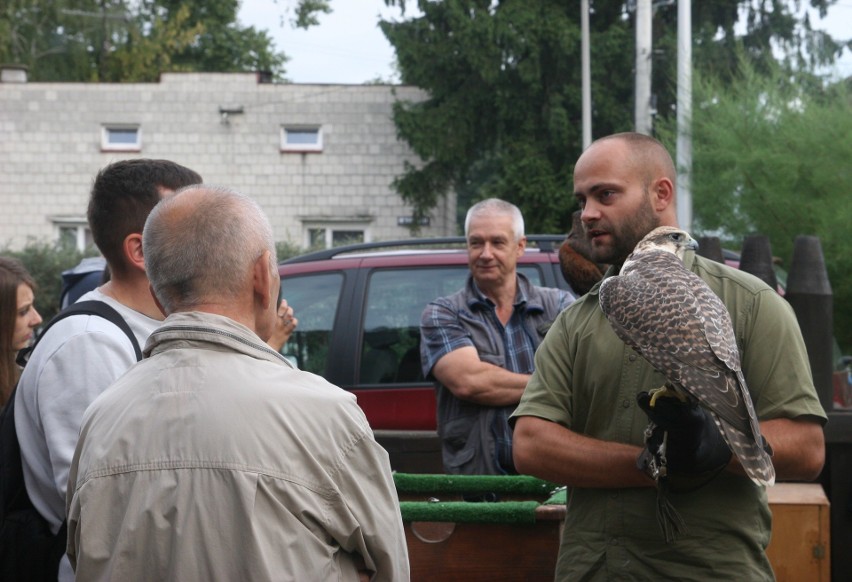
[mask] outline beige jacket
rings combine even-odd
[[[406,543],[387,454],[373,439],[372,433],[353,396],[312,374],[297,370],[248,329],[224,317],[198,312],[171,315],[152,335],[145,349],[147,357],[103,393],[87,410],[71,468],[68,495],[68,553],[79,580],[276,580],[357,581],[356,560],[359,555],[377,580],[409,580],[409,570]]]

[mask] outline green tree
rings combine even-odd
[[[396,51],[402,82],[423,88],[428,96],[424,102],[396,104],[394,116],[398,134],[423,161],[408,165],[394,184],[404,201],[412,205],[416,216],[427,215],[448,191],[455,190],[464,209],[476,199],[495,195],[515,202],[524,212],[530,231],[568,230],[573,202],[569,194],[572,165],[581,150],[581,112],[579,0],[417,0],[420,15],[397,22],[384,21],[379,24]],[[693,4],[695,66],[730,72],[736,59],[735,46],[743,46],[754,61],[774,62],[773,47],[789,66],[831,62],[840,47],[823,34],[810,30],[809,21],[796,18],[788,1],[712,0]],[[596,137],[633,128],[634,16],[623,2],[592,2],[591,27],[593,126]],[[660,6],[655,13],[655,91],[662,116],[672,113],[676,92],[676,6]],[[811,0],[809,4],[823,11],[836,0]],[[386,0],[386,4],[406,6],[405,0]]]
[[[835,334],[846,353],[852,352],[852,247],[848,235],[852,217],[849,195],[852,190],[852,139],[852,93],[847,82],[818,86],[809,75],[791,75],[778,66],[763,74],[743,57],[728,81],[712,75],[699,75],[695,82],[692,138],[693,142],[692,189],[695,233],[718,235],[736,249],[745,235],[759,233],[769,237],[773,252],[789,266],[795,237],[801,234],[819,236],[834,294]],[[660,129],[665,141],[674,144],[674,125],[669,120]]]
[[[398,133],[424,162],[419,165],[406,165],[405,173],[395,181],[395,187],[418,217],[427,215],[450,189],[458,192],[462,208],[477,199],[496,196],[515,202],[524,212],[529,231],[551,232],[568,229],[573,203],[569,190],[573,156],[580,149],[580,57],[579,2],[544,0],[449,0],[442,2],[418,2],[422,16],[398,22],[380,22],[382,30],[396,50],[402,82],[424,88],[430,97],[419,103],[397,102],[393,113]],[[612,56],[629,41],[629,24],[619,17],[620,10],[601,11],[595,25],[599,41],[592,49],[601,66],[611,67],[608,77],[596,79],[599,98],[596,104],[595,121],[603,131],[626,128],[632,113],[622,105],[631,96],[630,61]]]
[[[185,15],[186,25],[197,31],[192,42],[176,45],[172,60],[178,68],[203,71],[268,71],[278,78],[283,76],[286,58],[283,54],[275,52],[271,38],[266,31],[259,31],[254,28],[241,25],[236,21],[240,0],[218,0],[214,2],[207,0],[144,0],[142,14],[144,23],[159,20],[166,22],[179,19]]]
[[[286,56],[276,50],[268,32],[242,26],[237,20],[239,0],[4,0],[0,7],[0,62],[26,65],[33,81],[99,82],[154,81],[162,71],[203,71],[208,72],[269,71],[275,79],[283,79]],[[328,0],[298,0],[292,25],[306,28],[317,23],[316,14],[329,11]]]
[[[740,60],[745,59],[759,72],[766,73],[779,63],[790,70],[809,71],[834,62],[848,43],[839,43],[824,31],[812,29],[808,7],[820,16],[825,16],[829,7],[838,0],[764,0],[757,2],[738,0],[712,0],[692,3],[693,66],[695,70],[714,75],[726,83],[732,82]],[[655,10],[653,28],[654,43],[653,84],[658,109],[664,116],[673,111],[676,101],[677,3]]]
[[[28,67],[31,79],[38,81],[90,80],[93,74],[92,65],[105,43],[106,34],[115,17],[123,18],[124,9],[115,3],[104,0],[100,8],[96,0],[5,0],[0,6],[0,62],[20,64]]]
[[[204,28],[202,23],[189,23],[189,7],[185,5],[167,18],[156,16],[149,20],[139,17],[123,31],[123,40],[99,66],[98,80],[110,82],[151,82],[156,80],[162,71],[196,70],[184,60],[178,58],[179,53],[191,47]]]

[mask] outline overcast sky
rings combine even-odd
[[[239,16],[241,23],[268,30],[275,42],[276,48],[291,57],[286,66],[286,78],[297,83],[347,83],[360,84],[380,77],[384,80],[397,81],[393,68],[394,56],[393,50],[378,27],[379,18],[400,19],[400,11],[395,8],[387,8],[382,0],[331,0],[332,14],[319,16],[319,25],[306,30],[291,28],[292,9],[297,0],[243,0]],[[848,39],[852,34],[852,0],[840,0],[832,8],[827,19],[821,23],[836,39]],[[839,67],[841,75],[852,75],[852,56],[847,50]],[[417,4],[413,1],[409,1],[409,12]]]
[[[359,84],[380,77],[385,80],[397,80],[393,73],[394,51],[378,27],[379,18],[394,19],[400,17],[399,9],[386,7],[382,0],[331,0],[333,13],[319,15],[319,24],[306,30],[291,28],[292,9],[297,0],[243,0],[238,19],[242,24],[268,30],[275,42],[276,47],[291,58],[286,64],[286,78],[297,83],[348,83]]]

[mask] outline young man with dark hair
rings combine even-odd
[[[137,360],[135,350],[128,336],[115,325],[101,317],[81,314],[66,318],[51,328],[33,352],[19,382],[16,397],[15,423],[20,445],[26,489],[33,504],[56,534],[65,520],[65,499],[68,474],[84,411],[95,398]],[[111,306],[125,321],[141,347],[163,318],[150,293],[142,249],[142,230],[149,213],[162,197],[181,187],[202,182],[201,176],[192,170],[166,160],[134,159],[113,163],[101,170],[95,178],[88,210],[89,222],[96,244],[106,259],[111,273],[110,281],[80,298],[101,301]],[[64,558],[59,569],[59,580],[73,580],[73,572]]]

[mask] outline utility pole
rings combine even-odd
[[[636,50],[635,73],[635,119],[634,126],[637,133],[651,135],[652,129],[651,103],[652,39],[652,0],[636,0]]]
[[[589,0],[581,0],[581,71],[582,93],[582,142],[584,151],[590,145],[592,140],[591,119],[591,86],[590,63],[590,35],[589,12]]]
[[[692,226],[692,199],[691,188],[692,154],[691,124],[692,112],[692,62],[691,51],[692,38],[691,31],[691,0],[678,0],[677,69],[677,150],[676,155],[677,179],[677,215],[679,226],[690,233]]]

